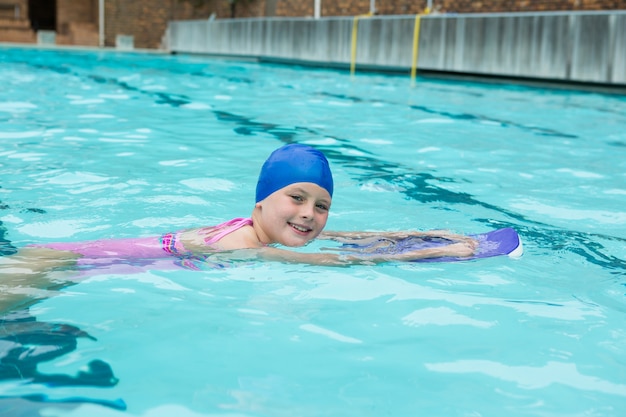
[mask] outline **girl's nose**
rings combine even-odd
[[[301,206],[300,217],[308,219],[313,218],[314,210],[314,205],[312,204],[305,204]]]

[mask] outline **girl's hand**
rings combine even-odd
[[[436,248],[420,249],[389,257],[391,259],[405,261],[410,261],[420,259],[424,259],[446,257],[453,257],[464,258],[472,256],[475,252],[478,245],[478,242],[472,239],[466,240],[466,241],[454,243]]]
[[[444,253],[443,257],[444,256],[463,257],[467,257],[472,256],[475,252],[478,245],[476,241],[472,239],[468,239],[460,242],[445,246],[441,248]]]

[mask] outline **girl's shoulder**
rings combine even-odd
[[[258,240],[251,227],[245,230],[246,226],[252,226],[252,220],[248,218],[236,218],[215,226],[201,227],[189,229],[180,232],[180,236],[184,241],[187,248],[193,250],[193,249],[210,248],[220,250],[230,250],[247,247],[250,247],[251,241]],[[221,241],[226,238],[224,242]]]

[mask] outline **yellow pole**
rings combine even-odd
[[[351,47],[350,73],[353,76],[355,72],[356,59],[357,49],[358,27],[358,22],[359,18],[364,17],[370,17],[373,15],[371,11],[369,13],[361,15],[355,16],[353,20]]]
[[[411,71],[411,85],[414,86],[415,84],[417,69],[418,58],[419,44],[419,40],[420,26],[421,16],[416,14],[414,27],[413,46],[413,51]]]
[[[358,22],[359,16],[355,16],[353,20],[352,34],[351,45],[351,50],[350,73],[353,77],[355,73],[356,55],[357,40],[358,32]]]

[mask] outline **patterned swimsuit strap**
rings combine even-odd
[[[179,238],[180,231],[175,233],[168,233],[160,237],[161,245],[162,249],[167,253],[171,255],[186,255],[187,251],[182,243]]]

